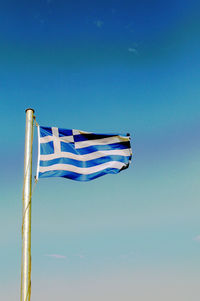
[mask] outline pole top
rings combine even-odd
[[[28,108],[24,111],[27,112],[28,110],[32,110],[34,114],[34,111],[35,113],[34,109],[30,108]]]

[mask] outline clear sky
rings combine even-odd
[[[178,301],[199,300],[200,258],[200,187],[199,183],[200,161],[200,90],[199,86],[200,66],[200,1],[189,0],[159,1],[153,0],[74,1],[44,0],[26,1],[2,0],[0,4],[0,64],[1,144],[0,252],[0,301],[19,300],[20,285],[22,197],[25,120],[25,108],[34,108],[37,121],[40,125],[79,129],[100,133],[130,132],[132,138],[133,160],[130,168],[117,175],[108,175],[90,182],[82,183],[60,178],[40,179],[34,191],[32,203],[32,300],[111,301],[161,301],[174,300]],[[33,174],[36,174],[37,148],[37,138],[35,129],[33,148]]]

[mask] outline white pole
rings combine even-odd
[[[24,174],[23,197],[23,209],[22,232],[22,246],[21,279],[21,301],[30,301],[31,293],[31,200],[32,178],[32,153],[33,131],[33,119],[34,109],[26,109],[26,121],[25,140],[25,144],[24,167]]]

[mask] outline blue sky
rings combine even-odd
[[[32,300],[93,300],[156,300],[199,301],[200,253],[199,188],[200,110],[199,68],[200,52],[200,6],[198,1],[98,1],[11,1],[0,2],[0,89],[1,111],[1,178],[0,277],[0,300],[19,300],[21,252],[21,225],[25,114],[25,108],[33,107],[37,121],[40,125],[79,129],[102,133],[129,132],[132,138],[133,160],[129,169],[117,175],[109,175],[84,184],[60,178],[40,179],[34,191],[32,209]],[[37,148],[37,138],[35,129],[33,148],[33,174],[36,174]]]

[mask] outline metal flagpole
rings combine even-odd
[[[23,208],[22,231],[22,249],[21,270],[21,301],[30,301],[31,291],[31,199],[32,177],[32,153],[33,131],[33,118],[34,110],[30,108],[26,110],[26,121],[25,140],[25,144],[24,167],[24,173],[23,196]]]

